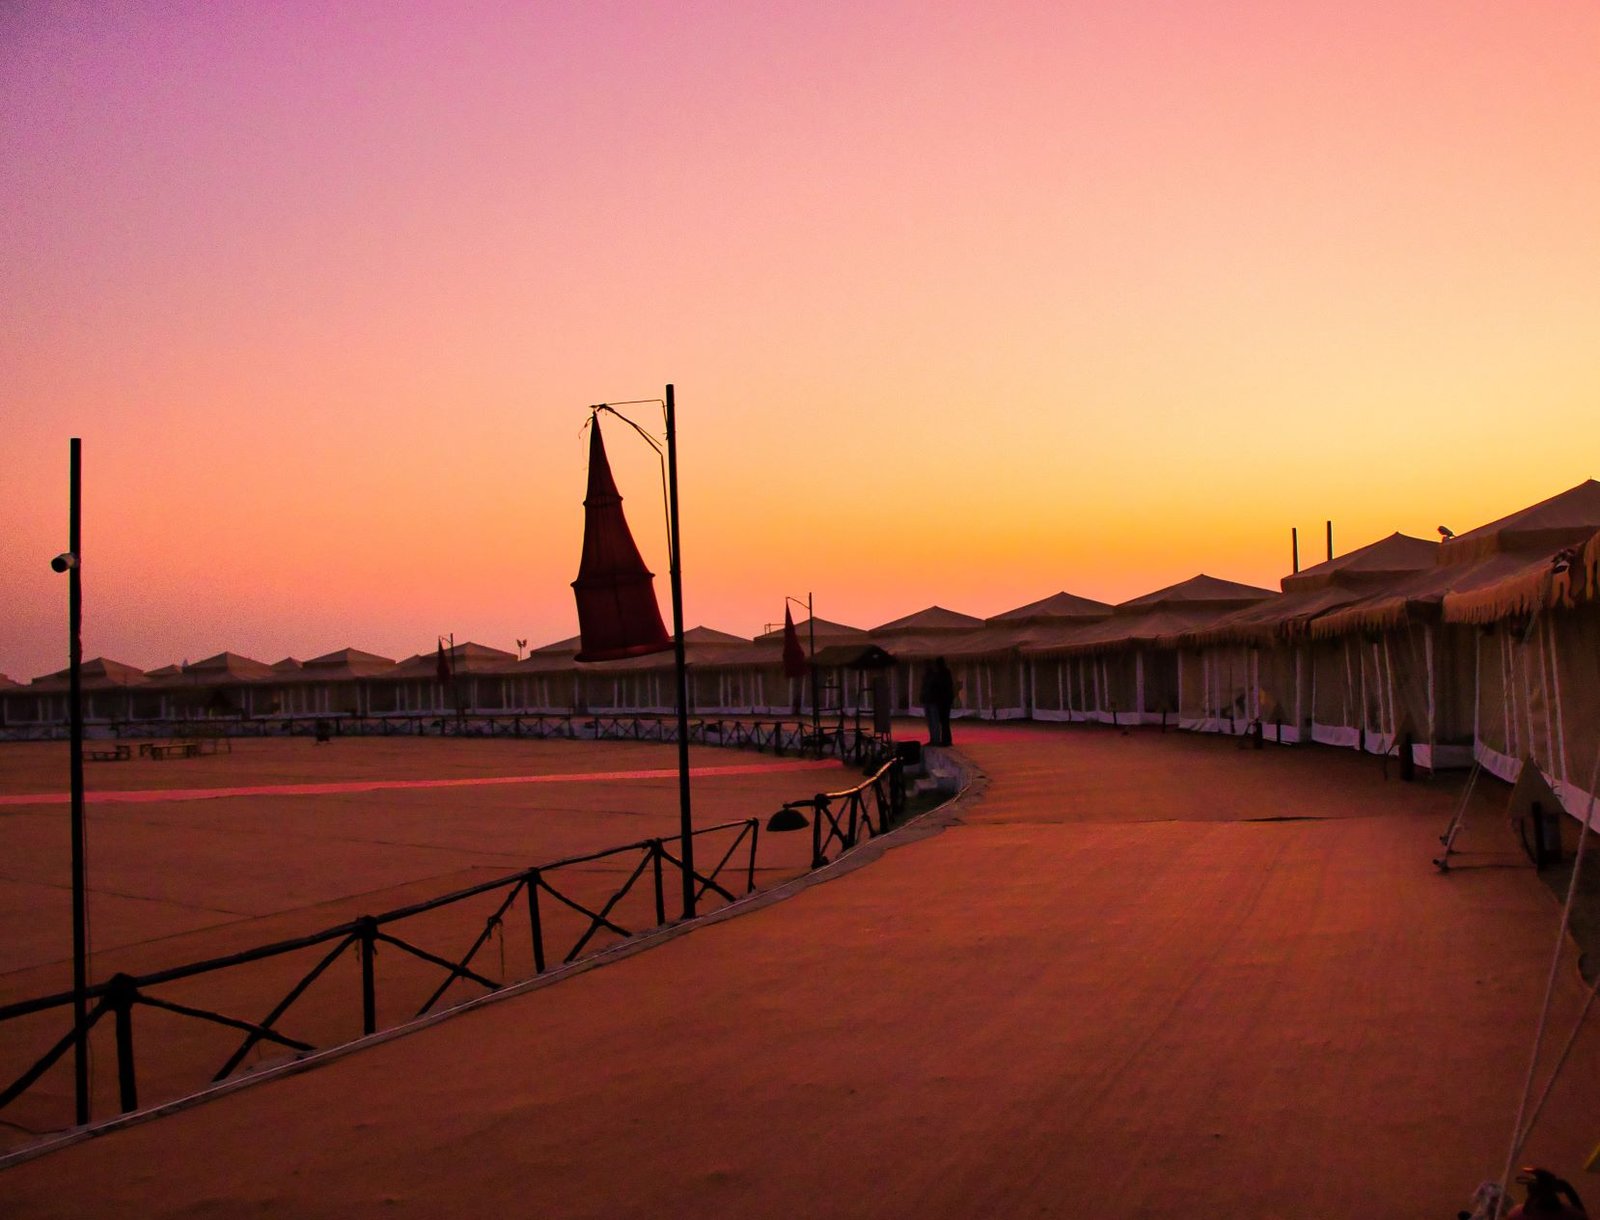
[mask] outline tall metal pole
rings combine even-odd
[[[82,605],[81,570],[81,439],[70,439],[69,490],[69,689],[70,711],[70,795],[74,1014],[75,1088],[76,1121],[81,1126],[90,1119],[87,1031],[87,924],[86,913],[84,806],[81,615]]]
[[[815,659],[816,654],[815,641],[815,619],[813,594],[808,591],[807,605],[811,679],[813,747],[820,759],[822,752],[820,729],[819,686],[819,677]]]
[[[689,768],[688,699],[682,599],[682,575],[676,444],[674,385],[668,384],[665,389],[666,436],[669,492],[669,519],[670,574],[674,635],[674,649],[677,697],[679,789],[680,801],[680,851],[682,862],[683,897],[683,918],[688,919],[695,917],[696,909]]]

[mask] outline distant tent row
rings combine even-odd
[[[895,713],[919,715],[921,674],[933,657],[947,657],[961,687],[955,715],[1128,725],[1157,724],[1216,734],[1259,731],[1268,742],[1313,741],[1379,753],[1406,752],[1422,768],[1462,767],[1477,762],[1508,779],[1531,757],[1572,811],[1584,799],[1600,742],[1600,483],[1593,481],[1441,543],[1395,534],[1283,578],[1279,592],[1201,575],[1114,606],[1062,592],[983,620],[935,605],[868,630],[819,619],[798,624],[799,635],[832,661],[872,644],[895,658],[888,694]],[[574,637],[535,650],[525,657],[470,642],[449,650],[450,682],[441,682],[435,650],[397,661],[352,649],[269,665],[230,653],[148,672],[101,658],[83,667],[86,714],[92,723],[273,716],[667,712],[675,700],[671,652],[597,665],[578,662]],[[784,675],[781,628],[751,639],[699,626],[685,633],[691,703],[696,715],[809,714],[812,683]],[[60,724],[67,718],[64,670],[22,685],[0,676],[0,728]],[[863,671],[842,663],[819,666],[818,701],[823,712],[854,711],[870,698]]]

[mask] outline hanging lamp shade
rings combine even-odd
[[[616,660],[659,652],[672,647],[672,641],[664,625],[653,589],[653,575],[646,567],[626,521],[618,491],[608,461],[597,416],[592,419],[583,544],[579,575],[573,583],[577,605],[581,646],[575,660],[591,662]]]

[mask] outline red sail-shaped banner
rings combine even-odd
[[[592,420],[583,545],[578,578],[572,583],[576,596],[581,644],[575,660],[591,662],[615,660],[658,652],[673,647],[653,591],[653,574],[647,569],[626,522],[619,493],[607,459],[597,415]]]
[[[789,678],[802,678],[810,671],[805,652],[800,642],[789,608],[786,603],[783,643],[782,662],[785,675]]]

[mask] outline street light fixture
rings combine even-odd
[[[598,413],[603,410],[632,427],[662,458],[665,488],[676,694],[683,918],[694,918],[696,907],[689,766],[688,699],[682,597],[682,573],[679,517],[674,385],[665,386],[665,398],[598,404],[591,408],[592,433],[589,495],[586,499],[585,548],[578,579],[574,583],[583,645],[577,660],[605,661],[664,650],[667,643],[647,571],[628,530],[599,438]],[[617,406],[662,405],[665,419],[665,446],[619,410]],[[600,537],[591,553],[589,531],[593,525]]]
[[[81,678],[82,653],[81,640],[82,597],[81,574],[81,439],[70,439],[69,460],[69,549],[50,560],[52,571],[68,574],[69,661],[71,890],[72,896],[74,1049],[74,1087],[76,1124],[85,1125],[90,1118],[87,1042],[87,922],[86,911],[83,744],[84,735]]]

